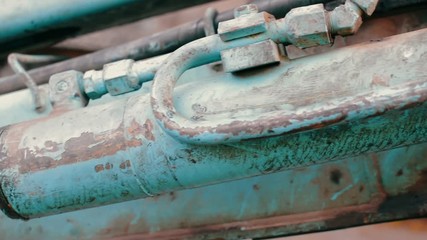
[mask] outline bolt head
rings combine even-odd
[[[292,9],[285,17],[285,25],[287,29],[287,36],[290,42],[294,45],[301,48],[306,48],[321,45],[331,44],[332,40],[330,31],[329,20],[327,13],[322,4],[317,4],[304,7],[296,8]]]
[[[331,18],[332,28],[334,33],[343,36],[351,35],[357,32],[360,27],[362,23],[361,11],[355,6],[351,3],[347,2],[347,3],[336,8],[331,12]]]
[[[243,5],[238,7],[234,9],[234,17],[237,18],[241,17],[245,15],[256,13],[258,13],[258,9],[257,5],[253,4],[246,4],[248,5]]]

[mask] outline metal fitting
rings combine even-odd
[[[236,18],[228,21],[220,22],[218,26],[218,33],[220,37],[223,41],[228,41],[264,32],[267,30],[267,23],[275,20],[274,16],[266,12],[258,13],[258,8],[252,4],[244,5],[236,8],[234,13]]]
[[[58,109],[65,110],[70,110],[83,107],[87,105],[88,99],[82,87],[83,85],[83,74],[80,72],[72,70],[63,72],[52,75],[49,81],[49,89],[50,87],[49,96],[54,110]]]
[[[141,87],[137,75],[133,72],[132,68],[134,61],[130,59],[125,59],[127,60],[123,60],[107,64],[104,65],[103,72],[103,77],[107,91],[113,96],[137,90]]]
[[[294,45],[301,48],[306,48],[320,45],[324,45],[332,43],[332,40],[330,28],[330,23],[328,14],[324,8],[322,4],[312,5],[293,9],[286,15],[285,20],[286,29],[288,41]]]
[[[97,99],[101,97],[108,92],[107,91],[107,90],[103,80],[103,75],[102,71],[91,70],[84,73],[83,80],[84,90],[87,95],[90,99]]]
[[[259,12],[257,5],[253,4],[246,4],[248,5],[243,5],[238,7],[234,9],[234,18],[238,18],[245,15],[250,14],[254,14]]]
[[[362,9],[368,16],[372,15],[375,10],[377,5],[378,5],[379,0],[350,0]]]
[[[362,23],[362,11],[357,5],[350,1],[346,1],[345,5],[340,5],[331,12],[330,13],[330,18],[332,29],[332,34],[337,34],[342,36],[351,35],[358,31]]]
[[[252,68],[271,64],[280,62],[281,58],[280,55],[280,51],[278,45],[273,41],[269,39],[265,41],[245,46],[229,49],[221,51],[221,57],[225,73],[226,72],[235,72]]]

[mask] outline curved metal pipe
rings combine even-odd
[[[221,60],[220,53],[225,50],[256,43],[269,39],[282,43],[293,43],[300,40],[288,36],[292,27],[289,23],[292,16],[287,15],[285,18],[265,23],[266,27],[266,32],[230,41],[222,41],[219,35],[212,36],[197,40],[184,46],[172,53],[168,60],[158,71],[155,77],[152,90],[152,109],[158,123],[167,133],[180,141],[196,144],[221,144],[256,138],[273,136],[310,129],[317,125],[327,125],[342,121],[356,120],[376,114],[383,113],[387,109],[394,109],[389,106],[397,106],[401,100],[400,95],[406,95],[414,90],[413,85],[394,90],[395,92],[388,92],[388,98],[384,100],[382,94],[372,93],[360,96],[360,102],[353,99],[341,99],[341,104],[334,101],[320,107],[302,110],[296,113],[285,110],[275,111],[256,116],[248,116],[237,118],[221,118],[214,121],[195,120],[186,118],[175,109],[173,98],[173,90],[178,80],[184,72],[191,68]],[[414,88],[422,92],[426,88],[423,84]],[[414,104],[408,100],[407,105]]]
[[[249,43],[254,43],[266,39],[267,35],[259,35],[251,38],[228,42],[224,42],[217,36],[204,38],[184,46],[172,54],[168,60],[158,71],[155,77],[152,89],[151,102],[154,115],[162,128],[170,135],[180,141],[196,144],[219,144],[257,138],[275,136],[290,132],[294,133],[313,128],[318,125],[325,126],[341,121],[347,121],[356,120],[410,106],[417,102],[418,98],[409,99],[405,101],[402,97],[413,93],[423,95],[427,90],[427,83],[412,84],[394,89],[388,89],[385,94],[371,93],[358,96],[356,102],[354,97],[343,99],[338,103],[334,101],[313,109],[302,109],[296,113],[291,113],[287,110],[269,112],[263,115],[238,118],[221,118],[214,121],[200,121],[186,118],[175,109],[173,98],[173,91],[177,82],[184,72],[190,68],[220,60],[220,51]],[[280,35],[270,37],[277,39]]]

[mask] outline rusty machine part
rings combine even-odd
[[[326,9],[322,3],[293,8],[282,18],[278,18],[252,4],[235,8],[234,18],[218,23],[217,35],[208,29],[209,36],[190,42],[170,54],[146,60],[126,59],[105,64],[102,70],[93,69],[82,72],[71,70],[51,75],[48,86],[40,86],[41,96],[47,104],[44,113],[2,119],[0,133],[0,206],[9,219],[3,218],[0,229],[16,223],[20,228],[45,229],[42,233],[32,232],[35,237],[63,237],[73,233],[76,238],[113,238],[126,235],[130,239],[151,238],[160,239],[261,238],[320,231],[400,219],[426,216],[427,186],[426,146],[427,138],[427,77],[424,65],[427,59],[427,23],[424,9],[400,15],[374,18],[362,24],[383,3],[373,0],[348,0],[335,8]],[[12,102],[11,107],[27,102],[20,91],[0,96],[0,100]],[[74,226],[71,231],[55,231],[55,223]],[[19,230],[2,232],[7,239],[19,236]],[[386,24],[394,24],[386,33],[374,28]],[[124,228],[111,228],[125,223]]]

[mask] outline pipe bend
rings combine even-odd
[[[187,70],[194,67],[220,60],[220,54],[222,50],[271,39],[277,41],[280,36],[267,33],[226,42],[221,41],[218,35],[210,36],[185,45],[173,53],[158,71],[154,79],[151,96],[151,106],[157,122],[166,133],[180,141],[195,144],[220,144],[256,138],[275,136],[287,133],[295,133],[339,123],[382,114],[390,110],[404,108],[412,104],[425,101],[427,94],[427,84],[425,80],[388,88],[383,91],[362,93],[356,96],[348,96],[344,98],[334,99],[320,106],[305,106],[294,112],[283,110],[269,112],[262,115],[243,117],[238,119],[224,118],[213,121],[200,121],[186,118],[178,112],[174,106],[173,97],[173,90],[180,76]],[[419,97],[413,99],[414,94]]]
[[[176,84],[181,75],[188,69],[221,60],[220,53],[223,50],[252,43],[260,42],[269,38],[268,34],[260,34],[250,38],[243,38],[228,42],[223,42],[218,35],[206,37],[187,44],[175,51],[158,71],[154,79],[151,95],[151,105],[156,120],[163,130],[173,137],[183,142],[203,144],[215,144],[240,140],[241,136],[235,136],[226,132],[235,128],[233,119],[224,119],[217,123],[213,122],[203,122],[185,118],[178,112],[174,106],[173,97],[173,91]]]

